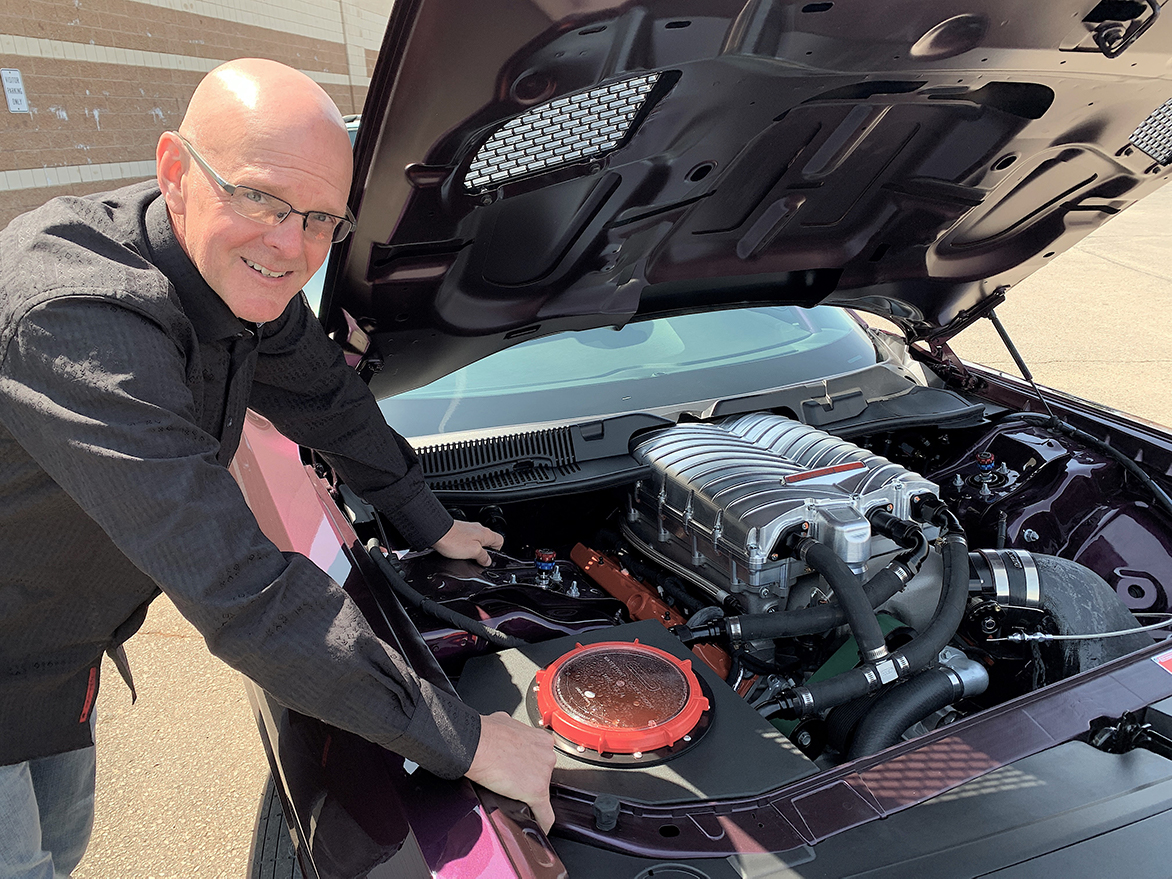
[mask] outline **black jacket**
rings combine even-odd
[[[228,470],[249,405],[296,442],[323,451],[347,483],[388,515],[414,547],[427,547],[444,534],[452,521],[427,488],[410,447],[386,425],[374,400],[299,296],[279,319],[259,327],[239,320],[203,280],[175,240],[159,189],[148,182],[98,196],[58,199],[13,221],[0,235],[0,765],[86,746],[102,653],[137,631],[151,599],[162,589],[205,637],[211,651],[286,704],[391,748],[440,775],[456,777],[466,770],[478,741],[479,719],[467,705],[419,680],[400,656],[377,639],[341,588],[303,556],[281,552],[263,536]]]

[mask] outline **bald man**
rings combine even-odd
[[[263,536],[227,469],[250,406],[298,443],[319,450],[348,484],[384,513],[412,546],[487,563],[501,536],[475,523],[454,522],[427,488],[411,448],[385,424],[374,400],[307,308],[299,290],[353,225],[346,202],[352,173],[350,143],[338,109],[312,79],[274,62],[246,58],[219,66],[198,85],[179,131],[163,133],[157,148],[157,180],[94,196],[60,198],[14,220],[0,235],[0,715],[0,878],[66,876],[81,860],[93,821],[93,713],[103,652],[111,652],[129,682],[121,644],[140,627],[151,599],[163,591],[204,636],[211,651],[289,706],[380,743],[445,778],[466,777],[530,805],[543,829],[553,824],[548,787],[554,759],[550,737],[500,714],[485,717],[415,675],[404,659],[375,636],[343,590],[303,556],[281,552]]]

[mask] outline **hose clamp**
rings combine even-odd
[[[977,556],[987,567],[996,600],[1003,604],[1038,608],[1041,603],[1041,585],[1039,571],[1031,553],[1023,550],[990,550],[978,549]]]
[[[873,666],[869,665],[865,665],[860,668],[866,681],[868,692],[872,692],[880,687],[881,683],[879,676]]]
[[[740,618],[735,616],[725,618],[727,636],[733,644],[738,644],[742,642],[742,637],[743,633]]]
[[[890,653],[885,645],[881,645],[873,649],[862,651],[864,661],[873,663],[883,659]]]
[[[941,651],[938,658],[942,668],[948,671],[954,682],[955,697],[965,696],[970,697],[984,693],[989,684],[989,672],[983,664],[968,657],[963,651],[947,645]]]
[[[957,671],[947,666],[940,666],[940,668],[951,684],[953,692],[951,697],[954,699],[964,696],[965,685],[963,680]]]

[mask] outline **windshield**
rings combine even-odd
[[[763,307],[672,317],[631,324],[619,330],[608,328],[563,333],[522,343],[474,363],[425,386],[381,401],[383,414],[403,436],[418,437],[513,425],[608,416],[625,412],[653,410],[739,396],[856,371],[879,361],[877,353],[865,331],[842,310],[831,308]]]

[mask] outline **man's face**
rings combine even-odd
[[[291,214],[274,227],[240,215],[230,205],[228,194],[190,157],[182,186],[182,218],[175,225],[181,244],[208,284],[240,319],[259,323],[277,318],[327,257],[332,242],[305,235],[300,214]],[[233,150],[223,150],[209,155],[199,143],[192,143],[210,165],[229,183],[251,187],[281,198],[300,211],[319,211],[344,216],[351,172],[349,142],[343,130],[340,137],[322,136],[294,151],[282,145],[242,150],[248,155],[235,155]]]

